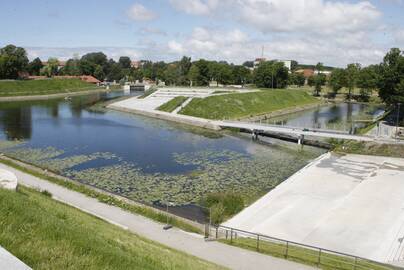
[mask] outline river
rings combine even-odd
[[[163,207],[168,203],[173,205],[170,210],[180,215],[193,219],[200,219],[201,212],[197,206],[206,194],[217,192],[234,192],[242,194],[249,203],[266,193],[294,173],[324,152],[324,150],[311,147],[301,148],[295,144],[282,142],[271,139],[270,144],[259,144],[236,134],[214,132],[150,118],[102,109],[93,104],[121,96],[121,92],[113,92],[74,97],[70,100],[58,99],[43,101],[10,102],[0,103],[0,151],[12,157],[53,171],[77,181],[157,207]],[[289,120],[292,125],[302,120]]]

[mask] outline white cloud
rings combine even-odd
[[[399,29],[394,32],[394,38],[396,43],[399,44],[403,45],[404,47],[404,29]]]
[[[219,4],[219,0],[170,0],[170,2],[177,10],[182,11],[189,14],[196,15],[208,15],[212,12],[217,8]]]
[[[252,60],[261,55],[261,47],[265,46],[265,56],[269,59],[293,59],[303,63],[312,63],[323,62],[330,65],[343,66],[348,63],[357,62],[368,64],[380,62],[385,52],[384,48],[381,48],[371,43],[364,44],[362,40],[366,40],[366,34],[362,33],[348,37],[341,36],[334,39],[313,39],[309,37],[285,35],[277,35],[270,41],[256,41],[243,32],[238,29],[228,31],[197,27],[192,32],[189,36],[179,41],[174,39],[168,43],[168,47],[169,51],[178,57],[184,54],[189,55],[196,59],[201,58],[213,60],[225,60],[230,62],[241,63],[247,60]]]
[[[149,10],[144,6],[142,4],[136,3],[130,7],[127,13],[128,17],[133,20],[136,21],[149,21],[154,19],[157,18],[157,15],[153,12]]]
[[[361,31],[374,28],[382,14],[371,3],[366,1],[355,3],[332,1],[314,0],[238,0],[240,11],[240,20],[244,23],[251,26],[264,33],[273,32],[299,32],[325,34],[333,34],[343,32],[352,32]]]

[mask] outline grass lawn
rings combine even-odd
[[[43,80],[36,80],[14,81],[0,81],[0,96],[4,97],[7,96],[21,96],[42,95],[64,93],[82,91],[89,90],[97,88],[97,86],[93,84],[82,81],[79,79],[45,79]]]
[[[323,253],[319,262],[319,251],[308,249],[292,245],[288,245],[287,259],[308,265],[317,266],[322,269],[331,270],[350,270],[354,269],[354,259],[339,256],[331,254]],[[276,257],[285,258],[286,250],[286,245],[279,243],[273,243],[265,241],[259,241],[259,252]],[[231,241],[224,239],[220,241],[228,244],[250,250],[257,251],[257,243],[255,239],[247,238],[238,238]],[[380,270],[395,269],[387,266],[376,264],[363,260],[359,260],[356,269],[367,269]]]
[[[384,156],[389,157],[404,158],[404,145],[392,144],[381,144],[370,142],[345,141],[338,141],[332,140],[331,143],[334,144],[334,151],[338,153],[343,153],[365,155]]]
[[[20,186],[18,192],[0,190],[0,244],[28,265],[34,269],[162,269],[220,269],[220,267],[138,236],[74,208],[55,201],[49,197],[49,193],[40,192]]]
[[[201,98],[195,98],[179,113],[183,114],[210,119],[239,118],[268,113],[278,110],[315,103],[320,101],[307,93],[307,92],[299,90],[263,90],[258,92],[246,93],[234,93],[226,95],[212,96],[203,99]]]
[[[188,98],[183,96],[178,96],[157,108],[157,110],[163,111],[166,112],[171,112],[173,111],[180,106],[181,106],[181,104],[185,102]]]

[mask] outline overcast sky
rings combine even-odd
[[[92,51],[103,51],[110,57],[117,59],[121,55],[129,56],[134,60],[144,59],[169,61],[178,59],[183,55],[191,56],[195,60],[201,58],[239,63],[259,57],[264,46],[264,56],[270,59],[294,59],[301,63],[313,63],[322,62],[327,65],[343,66],[352,62],[358,62],[365,65],[380,62],[385,53],[392,47],[404,48],[404,0],[357,1],[353,0],[174,0],[57,0],[14,0],[12,1],[0,1],[0,46],[12,43],[26,48],[31,59],[38,56],[44,59],[53,56],[63,60]]]

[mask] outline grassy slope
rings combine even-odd
[[[19,165],[14,161],[4,159],[0,157],[0,162],[7,165],[26,173],[30,174],[37,177],[62,186],[71,190],[85,194],[87,196],[98,199],[100,202],[119,207],[128,211],[134,213],[141,215],[161,223],[165,223],[167,220],[167,215],[166,215],[151,208],[138,204],[130,204],[112,196],[97,191],[91,188],[73,181],[66,181],[60,178],[54,177],[44,173],[37,170],[30,169]],[[186,222],[172,216],[169,216],[169,223],[174,226],[186,231],[191,232],[198,233],[202,233],[199,228],[197,228]]]
[[[358,154],[363,155],[388,156],[389,157],[404,158],[404,145],[386,144],[381,144],[370,142],[359,142],[353,141],[337,142],[333,141],[335,146],[334,151],[338,153]]]
[[[208,97],[203,99],[197,98],[193,99],[181,112],[183,114],[205,118],[212,119],[235,118],[239,118],[268,113],[278,110],[318,102],[318,100],[305,92],[306,91],[292,90],[264,90],[259,92],[247,93],[239,93]]]
[[[38,80],[16,81],[0,81],[0,96],[20,96],[39,95],[54,94],[72,92],[78,91],[89,90],[97,87],[93,84],[88,83],[77,79],[47,79],[45,80]]]
[[[17,193],[0,189],[0,204],[3,208],[0,212],[0,244],[34,269],[220,269],[217,266],[145,239],[76,209],[55,201],[47,196],[31,189],[20,187]]]
[[[189,98],[181,96],[178,96],[157,108],[157,110],[168,112],[172,112],[173,111]]]

